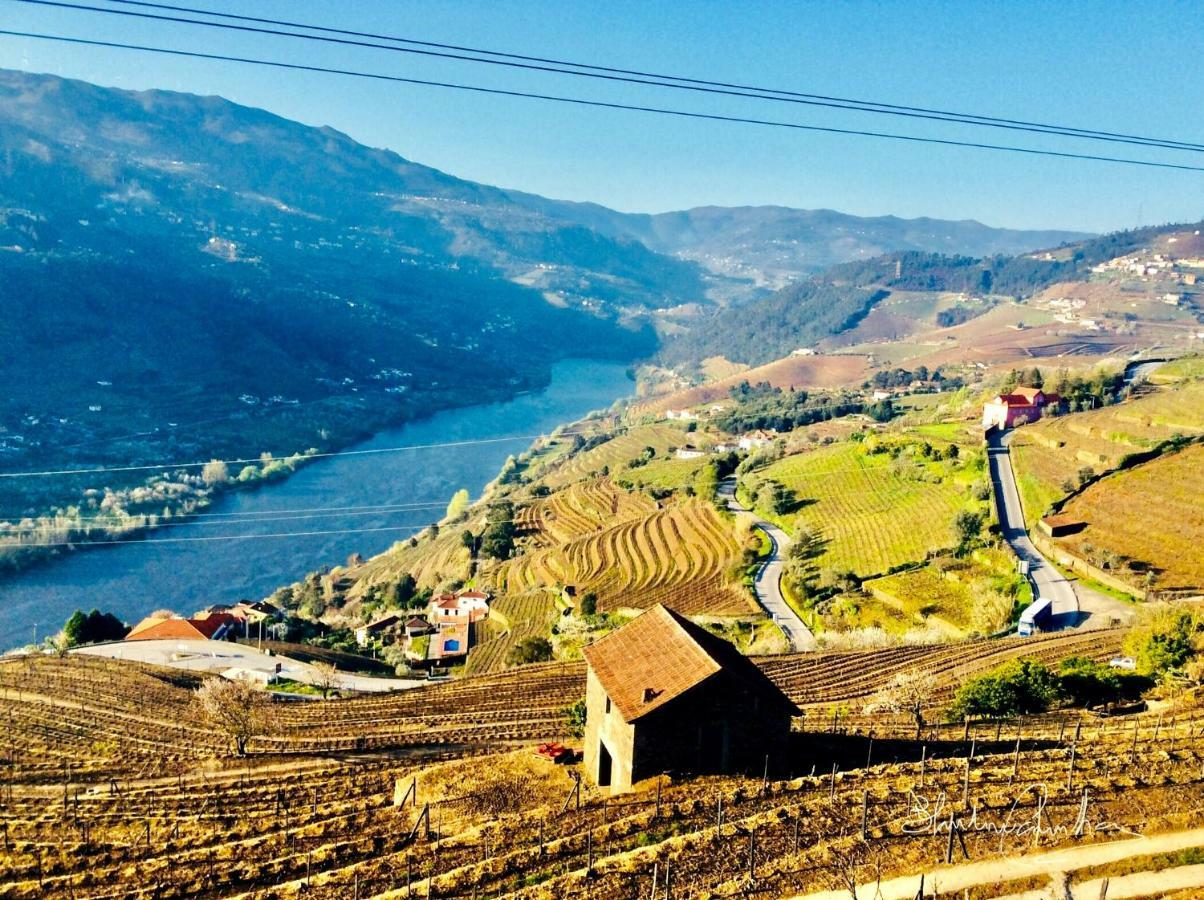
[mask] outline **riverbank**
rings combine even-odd
[[[162,606],[189,611],[211,603],[262,597],[314,570],[341,562],[354,553],[370,556],[441,518],[451,495],[463,487],[475,496],[495,477],[509,455],[523,451],[535,437],[631,394],[632,386],[624,364],[569,359],[553,365],[549,387],[502,402],[450,410],[385,431],[349,449],[356,453],[313,460],[288,478],[253,491],[226,493],[203,514],[144,540],[123,542],[94,552],[72,554],[51,565],[31,569],[0,582],[0,644],[6,647],[30,641],[36,622],[42,636],[58,628],[74,608],[98,606],[133,621]]]

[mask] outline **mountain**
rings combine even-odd
[[[722,356],[731,361],[758,366],[853,329],[871,313],[889,318],[880,305],[893,293],[926,295],[931,301],[921,304],[934,327],[953,325],[983,313],[1001,296],[1023,301],[1056,284],[1088,281],[1094,267],[1143,248],[1158,246],[1164,255],[1188,255],[1204,223],[1154,226],[1097,236],[1041,252],[981,257],[909,251],[887,253],[868,260],[842,263],[740,306],[701,312],[665,342],[659,355],[664,362],[689,368],[710,357]],[[960,296],[960,302],[938,298],[940,294]],[[1137,290],[1137,286],[1116,286],[1118,292]]]
[[[750,281],[761,287],[779,287],[803,274],[817,273],[837,263],[875,257],[888,252],[908,250],[981,256],[1012,255],[1085,239],[1091,235],[1080,232],[1051,230],[1037,231],[993,228],[972,220],[952,221],[927,218],[905,219],[894,216],[860,217],[825,209],[806,210],[772,206],[728,208],[704,207],[652,215],[617,214],[600,206],[581,210],[579,215],[594,228],[611,236],[636,238],[654,251],[697,262],[714,275]]]
[[[540,385],[556,358],[591,353],[629,360],[654,352],[653,325],[672,332],[674,311],[757,295],[757,285],[803,274],[828,259],[856,259],[885,246],[952,249],[1057,243],[1058,234],[996,231],[974,223],[861,219],[836,213],[777,209],[695,210],[646,217],[478,184],[361,144],[330,128],[312,127],[216,98],[161,91],[129,92],[51,76],[0,70],[0,375],[11,388],[0,401],[0,462],[5,469],[229,456],[337,445],[393,422],[459,403],[479,401]],[[37,510],[63,498],[63,482],[5,487],[4,509]],[[70,490],[96,487],[79,478]]]

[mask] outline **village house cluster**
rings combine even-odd
[[[491,595],[483,591],[473,589],[433,596],[425,615],[415,615],[389,614],[358,628],[355,633],[358,646],[400,644],[407,657],[416,662],[427,660],[440,663],[461,661],[467,654],[473,640],[473,626],[489,617]]]

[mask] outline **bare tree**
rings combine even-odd
[[[907,713],[913,718],[916,728],[916,740],[920,738],[925,722],[925,712],[932,707],[939,688],[938,679],[930,672],[918,668],[899,672],[865,705],[866,713],[887,712]]]
[[[321,690],[323,699],[327,699],[330,693],[339,687],[340,681],[337,668],[334,664],[322,661],[315,661],[309,665],[313,673],[313,686]]]
[[[194,694],[203,715],[208,722],[232,740],[237,755],[244,756],[249,742],[253,737],[268,733],[272,730],[273,718],[269,700],[261,689],[250,682],[241,680],[227,680],[217,677],[207,679]]]

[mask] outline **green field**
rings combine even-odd
[[[959,509],[985,506],[970,499],[970,485],[981,479],[980,458],[934,461],[918,461],[905,452],[895,459],[889,453],[869,454],[861,444],[849,441],[782,459],[757,474],[784,484],[793,491],[801,504],[795,511],[776,517],[789,532],[802,526],[820,534],[827,546],[817,563],[825,569],[852,571],[863,577],[884,573],[893,566],[923,559],[931,551],[954,546],[953,520]]]
[[[1156,384],[1165,384],[1194,379],[1204,378],[1204,356],[1192,356],[1168,362],[1150,374],[1149,381]]]

